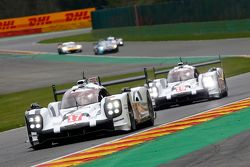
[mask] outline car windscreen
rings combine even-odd
[[[87,89],[83,91],[75,91],[69,90],[63,95],[62,102],[62,109],[65,109],[74,107],[85,106],[91,104],[96,103],[98,102],[99,90],[97,89]]]
[[[72,43],[64,43],[61,45],[69,47],[74,47],[76,45],[73,41]]]
[[[182,69],[175,70],[171,70],[168,75],[168,78],[167,79],[169,83],[184,81],[191,79],[195,78],[194,77],[194,71],[191,69],[186,68],[182,68]]]

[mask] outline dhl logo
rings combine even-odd
[[[43,16],[39,17],[35,17],[31,18],[28,19],[29,22],[29,26],[37,26],[41,25],[50,24],[53,22],[50,20],[50,16]]]
[[[87,27],[91,27],[91,12],[96,10],[94,9],[96,8],[90,8],[86,9],[82,9],[63,12],[59,12],[55,13],[38,15],[22,17],[18,18],[6,19],[0,20],[0,37],[4,37],[11,36],[28,34],[33,33],[49,32],[70,29],[74,29]]]
[[[68,22],[70,21],[83,20],[89,19],[90,17],[89,11],[82,11],[80,12],[76,12],[66,13],[65,15],[67,23]]]
[[[13,20],[10,20],[6,21],[0,22],[0,30],[12,29],[16,28],[15,23],[15,21]]]

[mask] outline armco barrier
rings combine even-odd
[[[21,35],[48,32],[66,30],[70,29],[74,29],[90,27],[92,26],[91,19],[91,12],[95,11],[95,8],[87,8],[89,9],[84,9],[68,11],[64,12],[53,13],[40,15],[37,15],[25,17],[9,19],[0,20],[0,37],[4,37]]]

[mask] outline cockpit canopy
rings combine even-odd
[[[183,81],[189,80],[195,78],[197,78],[199,74],[197,70],[198,69],[193,68],[184,67],[177,69],[175,69],[171,70],[168,74],[167,81],[168,79],[168,83],[178,82]]]
[[[78,90],[75,91],[71,89],[65,92],[62,99],[62,104],[61,108],[64,109],[75,107],[84,106],[95,103],[99,102],[99,89],[94,89],[90,88],[92,89]]]

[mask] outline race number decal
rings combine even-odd
[[[70,123],[80,121],[82,120],[82,114],[71,114],[73,115],[68,115],[68,122]]]
[[[184,86],[179,86],[175,88],[176,90],[176,92],[181,92],[186,91],[186,87]]]

